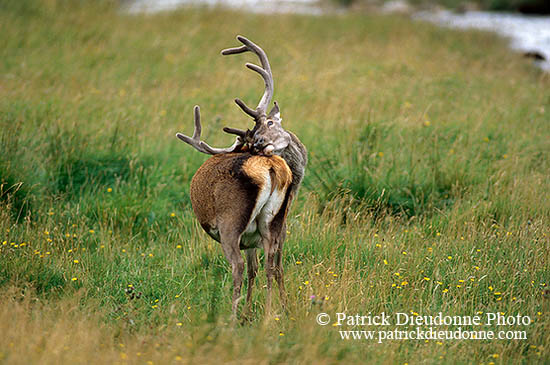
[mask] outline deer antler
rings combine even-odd
[[[269,62],[266,53],[256,44],[244,37],[239,35],[237,38],[244,46],[226,49],[221,52],[222,55],[227,55],[243,53],[249,51],[254,53],[259,57],[262,67],[250,63],[246,63],[246,67],[260,74],[264,80],[265,84],[265,90],[263,95],[255,110],[249,107],[240,99],[236,98],[235,101],[240,108],[247,114],[251,116],[256,120],[267,114],[267,109],[272,99],[274,90],[274,83]]]
[[[249,51],[255,54],[259,57],[262,67],[250,63],[246,63],[246,67],[260,74],[265,83],[265,91],[260,101],[255,109],[250,108],[240,99],[236,97],[235,101],[244,112],[251,116],[257,121],[262,117],[266,116],[268,107],[272,100],[274,89],[274,83],[269,62],[266,53],[257,45],[243,36],[237,36],[237,40],[244,44],[242,46],[223,50],[221,55],[227,55],[243,53]],[[239,151],[250,140],[256,129],[246,131],[238,129],[225,127],[224,132],[237,135],[236,141],[232,146],[225,148],[215,148],[210,146],[205,142],[200,140],[201,131],[200,114],[199,106],[195,106],[194,111],[194,132],[192,137],[179,133],[175,134],[178,138],[195,148],[200,152],[211,155]]]
[[[181,140],[192,146],[200,152],[213,155],[217,154],[233,152],[239,149],[243,146],[244,143],[242,137],[245,137],[239,133],[232,133],[238,135],[235,142],[232,146],[225,148],[215,148],[210,146],[205,142],[200,140],[201,133],[202,129],[200,119],[200,109],[197,104],[194,108],[194,131],[192,137],[179,133],[175,135]]]

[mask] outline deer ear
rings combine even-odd
[[[279,107],[277,102],[275,100],[274,105],[274,106],[269,113],[268,118],[273,119],[280,120],[280,112]]]

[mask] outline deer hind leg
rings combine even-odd
[[[234,321],[237,317],[238,304],[241,298],[241,290],[243,279],[244,261],[239,248],[241,235],[230,231],[221,229],[220,232],[220,239],[222,248],[226,258],[230,263],[232,267],[233,286],[232,307],[232,318]]]
[[[247,309],[248,313],[252,312],[251,302],[252,292],[256,275],[257,275],[258,265],[258,261],[256,251],[253,247],[252,249],[246,249],[247,266],[248,282],[246,302]]]

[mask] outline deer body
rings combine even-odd
[[[191,183],[190,193],[193,209],[201,226],[211,237],[220,243],[220,237],[227,230],[237,232],[240,238],[239,249],[261,248],[261,237],[269,234],[271,224],[277,224],[286,217],[286,210],[288,198],[287,192],[292,180],[292,174],[286,162],[280,156],[261,156],[245,153],[232,153],[216,155],[205,162],[196,172]]]
[[[283,245],[286,235],[286,218],[291,203],[296,195],[304,174],[307,161],[307,150],[296,136],[282,127],[278,104],[274,102],[274,106],[268,114],[267,109],[273,94],[273,79],[267,56],[261,48],[244,37],[237,36],[243,46],[222,51],[223,55],[237,54],[249,51],[255,53],[260,59],[262,67],[247,63],[248,68],[259,73],[265,81],[265,91],[256,109],[252,109],[239,99],[235,100],[245,113],[253,117],[255,122],[254,129],[245,131],[232,128],[223,128],[226,132],[238,135],[235,143],[227,148],[214,148],[200,140],[201,128],[199,106],[195,107],[195,129],[192,137],[178,133],[177,137],[203,153],[214,155],[197,170],[191,181],[190,194],[193,209],[201,226],[210,236],[221,244],[225,256],[232,266],[233,288],[232,313],[235,319],[240,298],[244,268],[244,261],[240,251],[246,250],[248,280],[247,297],[247,308],[251,310],[251,295],[258,266],[256,249],[264,248],[267,283],[266,312],[270,311],[272,281],[274,277],[278,284],[282,304],[285,305],[285,295],[282,262]]]

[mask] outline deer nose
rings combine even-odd
[[[264,145],[265,139],[262,137],[258,137],[260,138],[256,138],[254,143],[254,147],[260,147]]]

